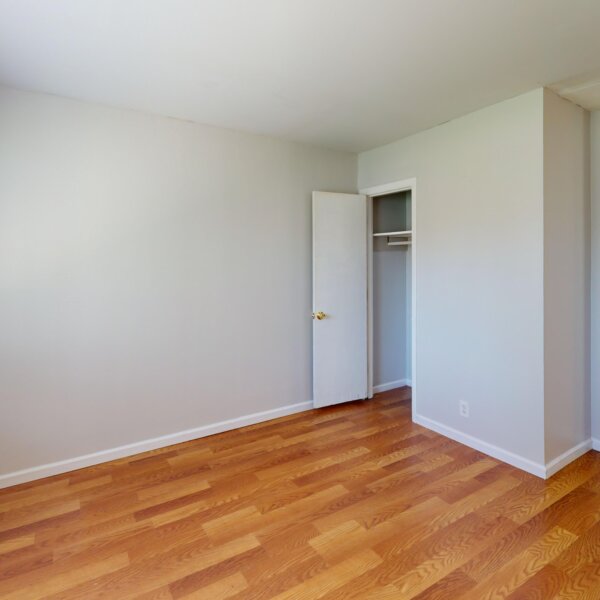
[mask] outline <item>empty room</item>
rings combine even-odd
[[[0,600],[600,600],[600,2],[596,0],[0,0]]]

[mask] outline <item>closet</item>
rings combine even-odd
[[[370,376],[369,387],[375,393],[411,384],[411,357],[412,353],[411,316],[411,276],[412,254],[411,190],[370,197],[371,275],[369,319],[371,324],[369,346]]]
[[[415,407],[414,379],[413,375],[416,335],[413,331],[415,286],[415,198],[416,180],[406,180],[366,189],[359,194],[314,191],[313,196],[313,402],[316,407],[369,398],[375,393],[407,385],[413,386],[412,402]]]

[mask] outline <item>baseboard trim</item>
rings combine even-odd
[[[447,437],[499,460],[509,464],[543,479],[547,478],[546,471],[546,466],[542,464],[534,462],[521,456],[472,436],[464,433],[418,414],[413,414],[413,420],[414,422]]]
[[[373,392],[374,394],[383,392],[391,390],[397,388],[405,386],[411,386],[411,380],[407,379],[402,379],[386,383],[373,386]]]
[[[313,403],[309,401],[251,414],[203,426],[97,452],[0,475],[0,489],[118,459],[207,436],[309,410],[313,408]],[[600,451],[600,439],[592,438],[578,444],[545,465],[537,463],[506,450],[464,433],[421,415],[415,414],[412,421],[456,441],[539,477],[548,478],[591,449]],[[411,384],[411,380],[398,380],[373,387],[373,392],[378,393]]]
[[[537,463],[511,452],[464,433],[423,416],[415,414],[413,418],[414,422],[465,445],[541,478],[547,479],[590,450],[600,450],[600,440],[593,438],[584,441],[574,446],[559,456],[545,464]]]
[[[593,441],[591,438],[574,446],[556,458],[546,463],[546,478],[550,477],[567,465],[593,448]]]
[[[45,464],[14,472],[0,475],[0,489],[63,473],[117,459],[215,434],[312,409],[313,402],[304,402],[259,412],[195,428],[137,442],[56,462]]]

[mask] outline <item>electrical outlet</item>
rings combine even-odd
[[[459,403],[459,412],[461,416],[465,418],[469,418],[469,405],[467,401],[461,400]]]

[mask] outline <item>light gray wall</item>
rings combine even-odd
[[[407,284],[407,264],[408,250],[400,248],[378,248],[375,244],[373,255],[373,385],[377,386],[402,380],[410,379],[408,358],[409,354],[408,336],[409,288]]]
[[[359,155],[359,189],[416,176],[417,286],[417,347],[416,351],[417,409],[420,415],[538,463],[544,463],[543,395],[544,391],[543,294],[543,93],[540,89],[391,144]],[[459,402],[462,398],[470,403],[470,419],[459,417]]]
[[[548,462],[590,438],[590,393],[589,385],[590,294],[589,277],[590,263],[589,112],[548,90],[544,90],[544,319],[545,455]]]
[[[0,474],[73,457],[264,410],[311,400],[311,194],[312,190],[356,191],[356,156],[159,117],[40,95],[1,89],[0,104]]]
[[[592,435],[596,441],[596,445],[600,447],[600,112],[593,112],[591,116],[591,193],[592,197],[591,222],[592,233],[591,284],[592,289],[591,298],[591,359],[592,427]]]

